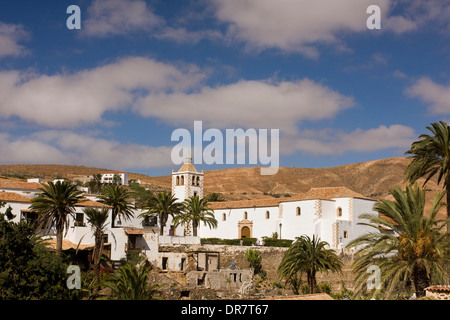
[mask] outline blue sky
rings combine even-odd
[[[91,0],[43,1],[7,0],[0,3],[0,151],[0,164],[47,164],[51,163],[92,166],[156,175],[167,174],[180,166],[173,163],[170,154],[177,142],[171,141],[171,133],[178,128],[192,129],[195,120],[203,120],[203,129],[280,129],[280,166],[299,167],[327,167],[402,155],[431,122],[450,119],[450,1],[384,0],[227,0],[195,1]],[[381,8],[381,30],[368,30],[366,8],[373,3]],[[77,4],[81,11],[81,30],[68,30],[66,8]],[[236,168],[237,164],[213,165],[200,164],[197,169]]]

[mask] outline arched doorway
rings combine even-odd
[[[251,235],[250,228],[246,226],[244,226],[243,228],[242,226],[241,233],[241,238],[251,238]]]
[[[252,238],[253,236],[253,222],[246,219],[244,219],[238,222],[238,238]]]

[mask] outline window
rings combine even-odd
[[[167,270],[168,257],[163,257],[162,260],[162,270]]]
[[[181,178],[180,183],[181,181],[181,185],[184,185],[184,177],[182,174]]]
[[[180,178],[178,175],[176,178],[176,185],[180,185]]]
[[[337,217],[342,217],[342,208],[340,207],[338,207],[337,212]]]
[[[343,233],[344,238],[347,239],[348,237],[348,233],[349,232],[345,231]]]
[[[75,226],[84,226],[84,214],[82,213],[76,213]]]
[[[243,219],[244,217],[244,219],[248,219],[248,214],[245,210],[244,215]]]
[[[226,213],[223,213],[222,217],[222,221],[226,221]]]
[[[197,196],[197,192],[195,191],[194,190],[193,196],[196,197]]]
[[[299,216],[301,215],[301,209],[302,208],[298,207],[296,209],[296,215]]]
[[[268,211],[266,211],[265,216],[266,219],[269,219],[270,217],[270,212]]]
[[[199,186],[200,184],[200,178],[198,175],[196,185]]]
[[[194,175],[192,178],[192,184],[194,187],[196,179],[196,178]]]

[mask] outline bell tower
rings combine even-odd
[[[192,163],[192,158],[189,156],[187,156],[185,162],[177,172],[172,171],[172,194],[177,198],[180,203],[192,196],[198,196],[199,198],[203,198],[203,183],[204,175],[203,171],[199,172]]]

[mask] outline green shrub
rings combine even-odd
[[[318,285],[317,286],[317,292],[329,294],[331,294],[332,290],[332,288],[331,284],[327,283],[322,283]]]
[[[251,246],[256,244],[257,239],[255,238],[232,239],[209,238],[201,238],[201,244],[207,244],[228,245],[240,245],[240,241],[242,240],[244,246]]]

